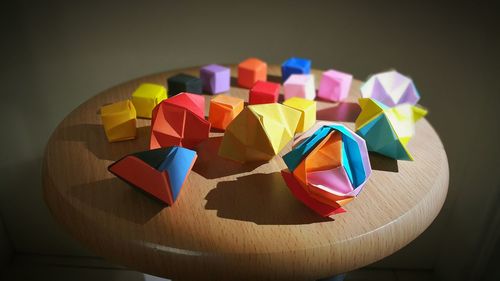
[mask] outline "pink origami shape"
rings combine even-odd
[[[150,149],[154,149],[162,147],[175,146],[180,146],[193,149],[201,142],[208,139],[210,130],[210,123],[204,119],[204,97],[198,95],[186,93],[181,93],[173,97],[164,100],[154,108],[152,115],[151,130]]]
[[[293,74],[283,83],[284,92],[284,96],[285,100],[294,97],[298,97],[307,99],[314,100],[316,95],[315,91],[314,76],[310,74]]]
[[[318,93],[318,97],[326,100],[338,102],[339,101],[345,100],[348,96],[352,81],[353,78],[351,74],[346,73],[338,71],[332,69],[327,71],[323,72],[319,87]]]
[[[371,98],[380,102],[389,107],[393,107],[400,104],[407,103],[414,105],[419,101],[420,96],[411,78],[409,78],[396,71],[388,71],[373,75],[361,86],[361,93],[363,98]]]

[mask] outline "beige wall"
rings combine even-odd
[[[499,183],[498,141],[499,131],[497,108],[499,104],[498,34],[494,27],[494,19],[498,11],[493,4],[457,4],[402,2],[386,3],[366,3],[347,1],[301,1],[291,2],[263,1],[199,1],[203,5],[181,1],[79,1],[52,1],[48,3],[20,1],[4,9],[3,24],[2,62],[0,115],[6,124],[1,140],[2,158],[0,166],[0,208],[14,248],[18,251],[51,254],[90,255],[53,222],[42,200],[40,182],[40,162],[44,146],[51,132],[62,118],[87,98],[117,83],[146,74],[175,68],[216,62],[220,63],[237,62],[248,56],[257,56],[271,63],[278,63],[293,55],[311,58],[316,69],[334,68],[353,73],[356,78],[364,79],[370,74],[393,67],[413,77],[422,95],[421,104],[430,109],[429,119],[441,136],[449,157],[451,174],[449,196],[442,213],[428,231],[403,250],[381,262],[377,266],[408,268],[432,268],[439,265],[447,275],[450,265],[466,263],[465,257],[478,247],[477,229],[482,227],[483,221],[478,218],[486,208],[484,202]]]

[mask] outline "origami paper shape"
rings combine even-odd
[[[190,148],[194,148],[201,142],[208,139],[210,130],[210,123],[204,119],[204,105],[202,108],[200,102],[202,98],[204,103],[204,96],[195,97],[196,95],[184,93],[178,97],[169,98],[160,103],[153,111],[151,126],[151,130],[150,149],[155,149],[160,147],[179,146]]]
[[[331,69],[327,71],[323,72],[319,87],[318,93],[318,97],[326,100],[338,102],[339,101],[345,100],[348,96],[352,81],[353,77],[351,74],[345,73]]]
[[[168,78],[167,80],[168,92],[168,97],[172,97],[182,92],[186,92],[200,94],[202,93],[202,83],[200,79],[194,76],[186,74],[181,73]]]
[[[301,116],[297,128],[296,132],[303,132],[309,129],[315,124],[316,120],[316,102],[314,101],[297,97],[293,97],[288,99],[283,102],[284,105],[289,106],[301,112]]]
[[[210,101],[209,121],[212,127],[219,129],[225,130],[232,121],[243,109],[244,105],[244,100],[242,99],[225,95],[218,95]]]
[[[136,136],[136,111],[133,104],[130,100],[126,100],[103,106],[100,108],[101,118],[106,136],[109,142],[123,141],[125,140],[134,139]]]
[[[311,61],[307,59],[301,58],[294,57],[287,59],[282,65],[281,70],[282,68],[282,81],[286,81],[289,77],[290,75],[295,74],[308,74],[310,73],[311,65]]]
[[[256,58],[250,58],[238,64],[238,83],[241,87],[249,89],[258,81],[267,81],[267,64],[263,61]]]
[[[191,111],[201,118],[205,118],[205,97],[202,95],[200,95],[189,93],[184,92],[177,95],[164,100],[163,102],[177,105],[187,109]]]
[[[284,91],[284,98],[287,99],[294,97],[298,97],[307,99],[314,100],[316,96],[314,80],[314,76],[310,74],[293,74],[283,83]]]
[[[327,125],[323,125],[310,136],[306,138],[290,152],[282,157],[289,170],[282,171],[282,175],[293,194],[306,205],[322,216],[326,216],[344,211],[341,207],[352,201],[360,192],[371,174],[371,168],[365,141],[342,124],[331,123]]]
[[[164,86],[150,83],[143,83],[133,92],[132,97],[132,102],[136,110],[138,117],[147,118],[151,118],[152,111],[156,105],[162,101],[167,98],[167,94],[166,90]]]
[[[414,105],[419,101],[420,96],[412,80],[396,71],[388,71],[371,76],[361,87],[361,93],[363,98],[372,98],[387,106],[392,107],[400,104],[407,103]]]
[[[275,103],[278,101],[280,86],[280,84],[271,82],[261,81],[257,81],[251,89],[249,93],[249,104],[253,105],[254,104],[258,104]]]
[[[212,64],[205,66],[200,69],[200,77],[202,84],[203,91],[213,94],[216,94],[229,91],[230,87],[230,68],[215,64]]]
[[[301,113],[293,108],[276,103],[271,104],[248,105],[229,125],[226,129],[222,142],[219,149],[219,155],[238,162],[267,161],[280,152],[293,137],[300,119]]]
[[[415,106],[407,103],[398,105],[394,107],[389,107],[374,99],[370,98],[362,98],[358,100],[361,107],[361,112],[355,122],[356,131],[366,142],[369,151],[373,151],[391,158],[401,160],[414,160],[407,148],[407,144],[411,138],[415,133],[415,122],[427,114],[427,110],[421,107]]]
[[[197,157],[196,152],[182,147],[175,146],[145,151],[128,155],[109,166],[108,170],[131,185],[140,189],[171,206],[177,199],[194,164]]]

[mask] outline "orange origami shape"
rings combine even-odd
[[[237,115],[243,110],[244,104],[244,100],[242,99],[225,95],[219,95],[214,98],[210,101],[209,121],[214,128],[225,130],[226,128]]]
[[[167,99],[162,102],[153,110],[151,126],[151,130],[150,149],[154,149],[162,147],[175,146],[180,146],[192,149],[196,147],[202,141],[208,139],[210,130],[210,123],[204,119],[204,106],[202,106],[202,101],[204,104],[204,97],[192,94],[183,93]]]
[[[267,81],[267,64],[264,62],[256,58],[249,58],[242,62],[238,66],[238,85],[244,88],[250,89],[258,81]]]

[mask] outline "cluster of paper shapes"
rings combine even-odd
[[[361,87],[361,93],[363,98],[372,98],[389,107],[392,107],[401,104],[407,103],[413,105],[417,103],[420,98],[420,96],[412,80],[398,72],[393,70],[376,74],[370,77]]]
[[[366,142],[369,150],[397,160],[414,160],[406,146],[415,133],[415,122],[427,114],[427,110],[421,107],[406,103],[390,107],[372,98],[360,98],[359,103],[361,108],[361,112],[355,122],[356,128],[356,133],[360,135]]]
[[[123,180],[165,203],[171,205],[176,201],[195,162],[197,157],[196,152],[182,147],[173,146],[173,147],[162,148],[140,152],[128,155],[117,161],[109,166],[108,170]]]
[[[280,152],[293,138],[301,117],[301,112],[288,106],[276,103],[267,104],[249,105],[232,121],[226,129],[224,136],[219,149],[219,155],[226,158],[242,163],[256,161],[268,161]]]
[[[346,211],[342,207],[353,200],[361,191],[371,173],[371,169],[366,144],[364,140],[342,124],[324,122],[328,125],[321,126],[313,134],[302,141],[290,152],[285,155],[283,159],[289,169],[282,170],[282,175],[287,185],[295,197],[321,216],[328,216]]]
[[[150,145],[150,149],[155,149],[161,147],[180,146],[193,149],[201,142],[208,139],[210,131],[210,123],[205,120],[205,96],[188,93],[181,93],[163,101],[154,108],[152,115]]]

